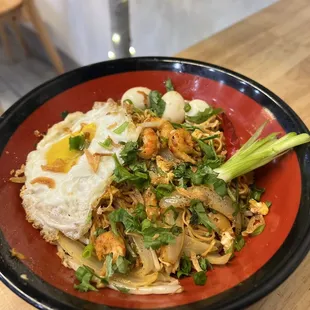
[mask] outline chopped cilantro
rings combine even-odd
[[[193,123],[200,124],[206,121],[211,117],[214,115],[216,115],[221,113],[224,111],[220,108],[214,108],[210,107],[201,112],[199,112],[194,116],[187,116],[186,119],[191,122]]]
[[[96,238],[100,235],[106,232],[106,230],[104,228],[100,227],[99,228],[98,227],[94,233],[94,235]]]
[[[160,184],[156,187],[155,192],[156,196],[157,200],[163,199],[162,198],[170,195],[174,190],[174,186],[171,184]]]
[[[127,142],[124,147],[120,153],[120,156],[124,162],[125,165],[128,165],[133,163],[136,162],[137,158],[138,150],[138,144],[139,143],[130,141],[131,142]]]
[[[206,281],[207,281],[207,277],[205,271],[199,271],[201,272],[196,272],[193,276],[194,281],[196,285],[202,286],[205,285]]]
[[[203,225],[207,228],[210,228],[215,231],[218,232],[218,228],[216,226],[210,219],[206,213],[206,211],[201,201],[196,199],[191,201],[191,204],[190,211],[193,213],[191,214],[196,213],[198,218],[198,223]]]
[[[234,241],[234,246],[235,250],[239,252],[245,245],[245,241],[243,237],[241,235],[237,235]]]
[[[269,209],[271,207],[272,203],[271,201],[265,201],[265,203]]]
[[[250,197],[251,198],[255,199],[256,201],[260,201],[261,199],[262,194],[265,192],[265,188],[259,188],[255,186],[257,185],[253,185],[251,188],[251,192]]]
[[[161,117],[163,114],[164,113],[166,104],[164,100],[162,100],[162,96],[159,91],[154,90],[149,93],[150,107],[151,111],[155,113],[158,117]]]
[[[203,270],[203,271],[207,271],[208,269],[212,270],[213,268],[213,267],[210,263],[206,258],[200,257],[198,261],[200,266]]]
[[[178,271],[177,272],[177,277],[180,278],[182,276],[189,276],[190,273],[192,269],[192,265],[191,261],[188,257],[184,255],[180,260],[180,266]]]

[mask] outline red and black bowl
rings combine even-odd
[[[228,265],[216,268],[208,273],[207,283],[204,287],[194,285],[191,277],[180,281],[185,290],[182,294],[153,296],[130,295],[107,289],[96,292],[81,293],[73,289],[75,276],[73,271],[64,267],[56,254],[56,247],[45,242],[41,237],[39,231],[26,221],[24,212],[19,195],[20,185],[9,182],[10,171],[19,167],[25,162],[27,154],[34,149],[37,139],[33,134],[34,130],[45,132],[49,126],[61,120],[61,111],[88,111],[95,101],[104,101],[111,97],[117,99],[129,88],[136,86],[143,86],[164,92],[164,80],[171,78],[177,90],[187,99],[196,98],[205,100],[210,104],[222,107],[232,122],[242,143],[249,138],[264,121],[269,120],[265,133],[276,132],[309,132],[305,125],[289,106],[267,89],[255,82],[235,72],[213,65],[194,61],[172,58],[147,57],[115,60],[83,67],[56,78],[38,87],[19,100],[1,118],[0,129],[1,167],[0,190],[1,207],[0,220],[0,279],[12,290],[21,297],[39,309],[87,309],[92,310],[114,308],[164,309],[168,308],[189,309],[240,309],[256,301],[269,293],[287,278],[300,263],[309,250],[310,240],[310,148],[306,145],[300,146],[280,159],[257,172],[256,178],[257,184],[267,188],[263,198],[273,202],[270,212],[266,218],[266,227],[262,234],[249,240],[246,245]],[[20,260],[11,256],[10,251],[12,247],[26,256],[26,260]],[[27,275],[27,281],[20,277],[23,273]]]

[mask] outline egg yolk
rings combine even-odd
[[[84,152],[80,150],[70,149],[69,141],[70,137],[78,136],[79,135],[84,134],[89,142],[94,138],[96,131],[96,124],[92,123],[88,124],[81,124],[81,130],[73,133],[65,137],[50,147],[45,156],[48,165],[42,167],[43,170],[48,170],[56,172],[62,172],[66,173],[76,164],[78,159]]]

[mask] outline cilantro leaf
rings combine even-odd
[[[93,291],[97,291],[96,287],[90,284],[90,282],[93,276],[92,272],[88,269],[83,266],[81,266],[76,270],[75,274],[76,278],[80,281],[80,283],[74,285],[74,289],[78,290],[82,292]]]
[[[179,278],[184,275],[185,276],[189,276],[190,273],[192,269],[192,264],[190,258],[184,255],[181,259],[180,262],[180,266],[178,271],[177,272],[177,277]]]
[[[155,90],[154,90],[149,93],[150,109],[159,117],[161,117],[163,114],[164,113],[166,104],[164,100],[162,100],[162,96],[161,93]]]
[[[64,120],[67,116],[69,113],[67,110],[63,110],[65,111],[61,112],[61,118]]]
[[[125,165],[128,165],[134,163],[137,159],[138,148],[138,144],[139,143],[130,141],[131,142],[127,142],[124,147],[120,153],[120,156],[124,162]]]
[[[265,201],[265,203],[269,209],[271,207],[272,203],[271,201]]]
[[[94,249],[94,247],[91,243],[87,245],[86,245],[83,250],[82,257],[85,258],[90,258]]]
[[[220,108],[214,108],[210,107],[201,112],[199,112],[194,116],[187,116],[186,119],[191,122],[193,123],[200,124],[206,121],[211,117],[214,115],[216,115],[221,113],[224,111]]]
[[[256,201],[260,201],[261,199],[262,194],[265,192],[265,188],[259,188],[255,186],[257,185],[253,185],[251,188],[251,192],[250,197],[251,198],[255,199]]]
[[[110,150],[113,146],[113,144],[112,146],[113,142],[111,138],[109,137],[103,142],[98,142],[99,145],[104,148]]]
[[[204,152],[208,159],[216,159],[216,157],[217,157],[213,147],[212,146],[208,144],[203,142],[202,140],[198,140],[198,144],[201,150]]]
[[[175,178],[188,178],[188,180],[191,176],[191,171],[190,167],[188,163],[180,163],[173,171],[173,175],[174,173]]]
[[[134,216],[135,216],[141,221],[145,220],[147,217],[146,211],[145,210],[145,206],[143,204],[139,203],[138,203],[136,207],[134,212]]]
[[[94,235],[96,238],[103,233],[107,232],[104,228],[100,227],[99,228],[98,227],[94,233]]]
[[[129,172],[126,168],[121,165],[116,155],[114,154],[113,154],[112,158],[113,157],[115,164],[114,175],[114,179],[116,183],[121,183],[126,181],[130,181],[137,186],[137,188],[141,189],[145,187],[149,184],[149,176],[148,172],[135,171],[134,173]]]
[[[164,197],[168,196],[173,192],[175,187],[171,184],[160,184],[156,187],[155,192],[157,200],[159,200],[163,198]]]
[[[192,200],[191,203],[190,211],[197,214],[199,224],[201,224],[205,226],[206,228],[210,228],[217,232],[218,232],[218,229],[215,224],[211,221],[206,213],[206,211],[201,201],[194,199],[196,200]]]
[[[173,226],[172,228],[168,228],[156,227],[151,225],[151,226],[144,228],[142,231],[144,242],[144,246],[147,248],[151,248],[155,250],[160,248],[163,245],[167,245],[175,242],[175,236],[179,235],[182,231],[182,228],[177,226]]]
[[[82,151],[86,146],[86,142],[85,135],[83,134],[80,135],[72,137],[69,137],[69,150],[78,150]]]
[[[116,223],[121,223],[124,225],[126,232],[139,232],[140,230],[140,224],[137,218],[128,213],[129,212],[124,209],[120,208],[109,214],[109,218],[111,225],[112,230],[114,234],[118,235],[118,232],[116,227]]]
[[[235,250],[239,252],[245,245],[245,241],[243,237],[241,236],[243,235],[237,235],[234,241],[234,246]]]
[[[174,87],[170,78],[169,78],[165,81],[165,85],[167,92],[175,90],[174,89]]]
[[[208,269],[212,270],[213,268],[213,267],[208,260],[208,259],[201,257],[201,259],[200,257],[198,261],[199,263],[199,264],[203,271],[207,271]]]
[[[205,285],[206,281],[207,281],[207,277],[205,271],[199,271],[201,272],[196,272],[193,276],[194,281],[196,285],[202,286]]]
[[[124,257],[123,256],[119,256],[116,261],[114,269],[115,269],[115,271],[123,274],[127,274],[129,270],[129,268],[130,262]]]

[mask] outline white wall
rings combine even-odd
[[[107,51],[111,48],[110,29],[109,8],[107,0],[36,0],[35,3],[43,20],[47,26],[52,39],[57,47],[59,48],[79,64],[84,65],[94,62],[101,61],[107,58]]]
[[[276,1],[277,0],[129,0],[132,45],[136,50],[138,56],[147,55],[172,55],[201,40],[225,28]],[[75,61],[82,65],[99,61],[106,60],[108,51],[112,49],[111,38],[109,8],[109,0],[36,0],[36,4],[43,19],[48,26],[52,38],[56,45]]]

